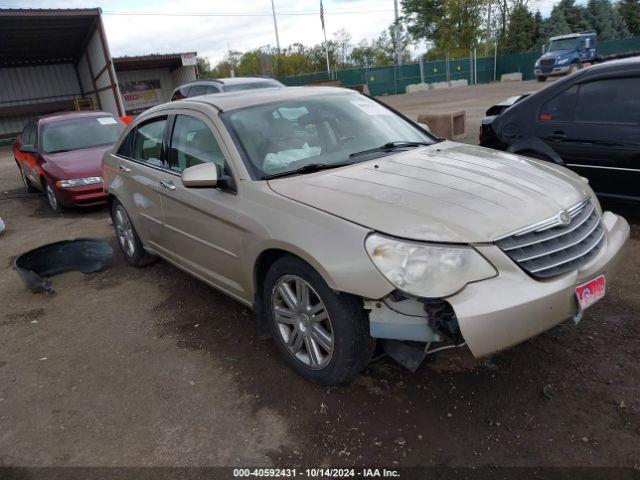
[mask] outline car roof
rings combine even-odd
[[[280,82],[275,79],[268,77],[261,77],[233,77],[225,78],[205,79],[197,80],[185,83],[176,88],[177,89],[189,86],[198,85],[209,85],[213,84],[220,85],[236,85],[257,82],[263,81],[270,82],[274,82],[279,84]]]
[[[266,104],[274,102],[329,95],[344,94],[361,95],[357,91],[345,88],[317,86],[319,87],[302,87],[268,88],[217,93],[188,98],[173,102],[163,105],[178,108],[182,105],[207,104],[212,106],[220,111],[224,111],[233,110],[256,105]]]
[[[550,41],[562,39],[568,39],[580,37],[581,36],[594,35],[597,33],[594,31],[587,31],[585,32],[581,32],[562,35],[551,37],[549,39]]]
[[[108,116],[113,117],[114,115],[108,112],[100,111],[67,111],[63,112],[57,112],[39,116],[34,119],[41,124],[54,123],[58,121],[62,121],[77,118],[82,118],[101,117]]]

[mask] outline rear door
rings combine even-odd
[[[19,162],[27,178],[35,185],[40,185],[39,164],[38,159],[39,157],[37,153],[20,152],[19,148],[23,146],[30,146],[36,149],[38,148],[37,136],[37,125],[35,121],[29,121],[20,135],[18,143],[17,142],[18,151],[14,152],[16,158]]]
[[[162,201],[167,230],[172,242],[176,261],[187,268],[194,274],[232,295],[244,297],[244,291],[240,284],[240,267],[239,250],[242,243],[242,230],[238,224],[236,185],[232,170],[222,150],[219,135],[214,125],[206,116],[194,111],[188,114],[177,114],[171,132],[167,157],[169,166],[174,175],[171,187],[163,192]],[[187,188],[183,186],[180,175],[184,169],[204,162],[214,163],[225,180],[219,188]]]
[[[554,99],[542,108],[538,122],[538,135],[546,141],[562,158],[569,167],[590,180],[592,188],[599,194],[620,197],[640,197],[640,97],[632,92],[640,92],[640,77],[603,78],[573,86]],[[553,111],[553,102],[560,103],[565,100],[568,102],[556,112]]]
[[[140,124],[130,132],[126,140],[117,153],[118,161],[118,178],[121,183],[112,182],[112,187],[129,215],[145,246],[149,246],[157,252],[166,255],[170,254],[170,242],[166,234],[163,219],[160,191],[168,176],[166,172],[164,136],[168,123],[167,115],[152,118]]]

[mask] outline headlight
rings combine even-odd
[[[443,246],[397,240],[377,234],[372,234],[365,240],[365,247],[374,264],[389,282],[402,291],[417,296],[434,298],[447,296],[456,293],[468,283],[492,277],[497,274],[493,266],[471,247]]]
[[[540,60],[537,60],[535,63],[534,67],[537,68],[541,67],[540,66]]]
[[[87,177],[83,178],[71,179],[65,180],[61,180],[55,183],[57,186],[63,188],[68,188],[84,186],[94,184],[102,183],[102,177]]]
[[[569,62],[569,58],[561,58],[563,59],[558,59],[557,62],[559,65],[568,63]]]

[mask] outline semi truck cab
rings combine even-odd
[[[578,70],[586,63],[593,62],[598,57],[597,44],[597,35],[595,31],[589,31],[553,37],[549,38],[549,45],[543,49],[547,51],[536,62],[534,68],[534,75],[538,81],[545,81],[548,77],[562,75]]]

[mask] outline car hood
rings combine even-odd
[[[44,161],[43,168],[50,174],[58,179],[64,179],[79,178],[95,176],[101,176],[101,168],[102,158],[105,152],[112,148],[112,145],[106,145],[89,148],[57,153],[47,154],[42,155]]]
[[[402,238],[424,241],[462,243],[485,243],[524,227],[553,216],[585,199],[592,191],[578,175],[557,165],[493,150],[447,141],[340,168],[309,174],[270,180],[269,187],[278,194],[379,232]]]

